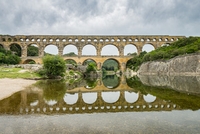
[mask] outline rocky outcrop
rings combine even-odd
[[[40,70],[38,69],[42,69],[43,65],[39,64],[20,64],[16,65],[10,65],[7,67],[14,68],[21,68],[30,70],[35,71]]]
[[[137,73],[140,75],[200,75],[200,54],[191,54],[193,55],[189,55],[179,56],[168,61],[155,61],[143,63],[140,67]]]

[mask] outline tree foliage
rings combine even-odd
[[[0,64],[18,64],[20,61],[20,57],[12,53],[11,51],[7,50],[4,49],[0,47]]]
[[[119,69],[119,65],[117,61],[112,59],[108,59],[110,60],[106,60],[103,64],[102,68],[103,70],[116,71]]]
[[[73,52],[69,52],[69,53],[63,55],[66,56],[76,56],[78,55]]]
[[[75,61],[71,59],[68,59],[65,61],[66,63],[67,64],[77,65],[76,61]]]
[[[92,71],[96,71],[96,64],[94,62],[90,62],[87,66],[86,71],[86,73],[90,73]]]
[[[39,51],[38,47],[34,46],[30,45],[32,46],[29,46],[27,52],[28,50],[27,55],[28,56],[38,56],[40,54],[38,53]]]
[[[65,70],[66,72],[66,67],[64,59],[62,57],[55,55],[57,56],[46,55],[48,56],[44,56],[43,59],[43,67],[45,71],[46,76],[49,78],[55,78],[59,76],[64,76]]]
[[[17,56],[21,57],[21,52],[22,54],[21,49],[20,45],[16,44],[12,44],[10,47],[10,50],[16,54]]]

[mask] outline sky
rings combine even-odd
[[[200,36],[200,0],[0,0],[0,34],[19,35],[172,35],[195,36]]]

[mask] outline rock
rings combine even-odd
[[[43,66],[40,64],[19,64],[17,65],[11,65],[8,67],[13,68],[20,68],[27,69],[32,71],[36,71],[42,68]]]
[[[188,55],[180,56],[176,57],[170,60],[165,62],[163,61],[155,61],[143,63],[140,67],[137,73],[141,75],[200,75],[200,54],[190,54],[192,55]]]

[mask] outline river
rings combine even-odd
[[[142,76],[129,78],[124,77],[120,77],[113,75],[104,76],[100,79],[88,79],[75,82],[56,81],[50,80],[39,81],[35,84],[22,91],[16,93],[11,96],[0,101],[0,126],[1,134],[31,134],[40,133],[55,134],[53,133],[64,134],[82,134],[111,133],[115,134],[140,133],[160,133],[181,133],[199,133],[200,131],[200,81],[199,77],[195,76],[175,77]]]

